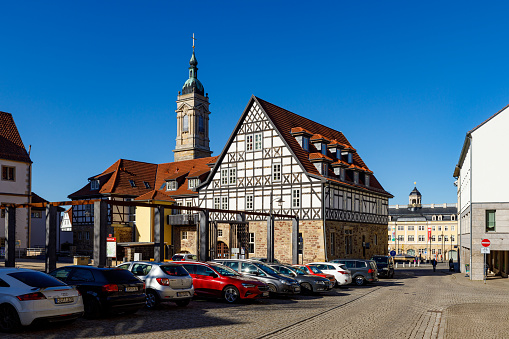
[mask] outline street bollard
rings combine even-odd
[[[398,268],[398,263],[396,261],[395,266],[395,268]]]
[[[405,266],[405,262],[403,262],[402,265],[403,269]]]

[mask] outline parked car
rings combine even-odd
[[[256,279],[242,276],[237,272],[227,267],[215,262],[181,262],[180,264],[187,270],[192,277],[196,295],[208,297],[221,298],[230,303],[236,302],[240,299],[255,299],[269,296],[269,290],[266,284]]]
[[[267,265],[259,261],[247,259],[215,259],[214,261],[223,264],[244,275],[253,277],[267,284],[270,292],[274,294],[287,294],[291,295],[300,293],[300,285],[296,280],[282,275]]]
[[[255,257],[253,258],[249,258],[250,260],[254,260],[259,261],[265,263],[267,263],[267,258],[265,257]],[[281,264],[281,262],[274,258],[273,262],[271,263],[277,264]]]
[[[179,306],[187,306],[194,295],[193,279],[185,269],[180,264],[174,263],[139,262],[128,262],[117,265],[117,267],[128,270],[145,283],[146,289],[146,307],[150,309],[156,308],[160,302],[170,301],[174,302]]]
[[[416,256],[405,254],[398,254],[393,257],[393,258],[395,262],[400,262],[411,263],[415,261],[416,260]]]
[[[145,306],[145,284],[130,272],[119,268],[99,268],[91,266],[81,266],[78,265],[59,268],[48,273],[54,277],[69,285],[75,285],[83,298],[85,317],[90,318],[96,318],[104,314],[117,313],[134,313]]]
[[[298,267],[294,267],[289,265],[278,265],[274,264],[269,266],[276,269],[280,273],[293,278],[298,281],[301,287],[301,293],[308,294],[318,292],[323,292],[331,290],[334,285],[329,279],[321,277],[314,275],[310,275]]]
[[[394,274],[394,262],[393,257],[385,255],[375,255],[370,259],[375,261],[377,266],[378,276],[381,276],[389,278],[393,278]]]
[[[0,331],[11,333],[17,331],[23,326],[31,325],[34,321],[43,320],[51,322],[67,321],[71,322],[81,316],[84,311],[83,301],[78,291],[74,287],[69,286],[47,274],[41,272],[28,269],[10,268],[2,268],[0,271]]]
[[[185,253],[178,253],[174,255],[173,255],[171,259],[173,261],[196,261],[198,260],[197,255],[193,254]]]
[[[325,273],[323,272],[315,266],[307,265],[302,265],[296,264],[298,265],[293,265],[293,266],[301,269],[307,273],[307,274],[314,275],[322,277],[329,279],[334,287],[336,284],[336,279],[334,275],[332,274]]]
[[[333,274],[336,280],[336,286],[340,286],[350,284],[352,281],[352,276],[350,271],[343,265],[333,262],[316,262],[312,263],[308,263],[308,265],[317,267],[319,269],[324,273]]]
[[[363,285],[367,282],[373,282],[378,281],[378,273],[376,264],[373,260],[357,259],[336,259],[331,262],[342,264],[344,264],[349,271],[350,269],[352,276],[352,280],[359,286]]]

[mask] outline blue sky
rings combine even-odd
[[[396,197],[389,204],[406,204],[415,180],[425,203],[456,202],[453,173],[467,132],[509,103],[508,38],[508,3],[499,1],[481,4],[473,1],[429,1],[416,3],[407,1],[326,1],[314,3],[307,1],[6,1],[0,2],[0,110],[12,113],[26,147],[32,144],[33,191],[48,200],[61,201],[87,183],[87,178],[101,172],[120,158],[156,163],[172,162],[176,135],[175,102],[177,93],[187,78],[193,36],[195,32],[199,77],[211,100],[210,135],[213,155],[219,154],[252,94],[296,113],[343,132],[384,187]]]

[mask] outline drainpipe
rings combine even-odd
[[[28,226],[27,241],[27,248],[31,248],[31,241],[30,237],[31,233],[31,208],[29,207],[28,206],[27,211]],[[32,163],[30,162],[28,166],[28,193],[27,202],[31,204],[31,180],[32,182],[31,175],[31,171]],[[31,149],[31,145],[29,145],[28,157],[30,158]]]
[[[324,242],[325,260],[327,263],[328,259],[327,240],[326,226],[325,209],[325,185],[323,185],[322,194],[322,214],[323,226]],[[328,184],[329,195],[330,193],[330,185],[328,182],[327,186]]]

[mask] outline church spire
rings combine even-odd
[[[197,93],[203,96],[204,94],[204,88],[200,81],[197,78],[197,72],[198,70],[197,65],[198,63],[195,54],[195,43],[194,32],[193,35],[193,49],[192,56],[189,62],[190,65],[189,70],[189,78],[183,86],[182,90],[182,94]]]

